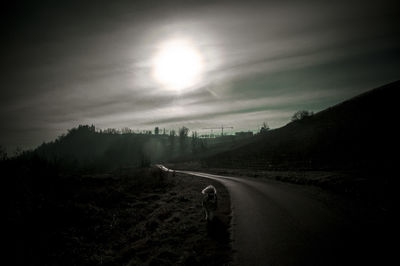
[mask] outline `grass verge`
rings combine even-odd
[[[123,169],[109,174],[78,176],[43,176],[43,171],[32,173],[28,168],[16,175],[13,198],[9,201],[8,218],[12,225],[10,232],[13,250],[12,257],[13,264],[28,265],[210,265],[229,265],[231,260],[230,233],[230,205],[228,192],[221,184],[204,179],[180,174],[173,176],[156,169],[146,168],[142,169]],[[208,225],[204,219],[201,204],[201,190],[210,183],[217,187],[220,197],[220,206],[214,223]]]

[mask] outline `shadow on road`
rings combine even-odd
[[[220,243],[226,243],[230,241],[230,235],[228,229],[228,225],[224,224],[219,217],[216,216],[212,221],[207,222],[207,231],[209,236]]]

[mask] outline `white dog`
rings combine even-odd
[[[205,219],[208,221],[212,221],[214,217],[214,211],[216,211],[218,203],[217,198],[217,191],[215,187],[211,185],[210,185],[203,189],[201,193],[205,196],[203,196],[202,205],[205,212]]]

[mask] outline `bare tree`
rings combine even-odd
[[[189,129],[187,127],[183,126],[182,128],[179,128],[179,137],[182,138],[186,138],[188,135]]]
[[[191,145],[192,143],[192,151],[193,153],[197,153],[198,147],[198,135],[197,131],[193,131],[192,134]]]
[[[3,161],[1,160],[6,160],[7,158],[7,153],[5,148],[2,148],[4,147],[0,145],[0,160]]]
[[[131,134],[132,132],[132,130],[130,128],[126,127],[125,127],[121,129],[121,133],[124,134]]]
[[[174,129],[173,129],[171,130],[170,131],[169,139],[170,143],[170,148],[172,154],[173,150],[174,152],[175,140],[176,133]]]
[[[291,120],[292,122],[301,120],[307,117],[310,117],[315,114],[311,111],[303,110],[299,110],[301,111],[297,111],[292,117]]]
[[[186,127],[184,126],[181,128],[179,128],[179,138],[181,151],[184,152],[186,149],[186,139],[188,135],[189,131],[190,130]]]
[[[267,123],[265,122],[263,122],[263,125],[260,130],[260,133],[265,133],[270,129]]]
[[[21,156],[23,153],[23,151],[21,147],[17,146],[15,150],[14,155],[17,157]]]

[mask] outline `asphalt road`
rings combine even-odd
[[[296,185],[264,179],[230,177],[190,171],[175,171],[181,173],[213,179],[224,184],[230,193],[232,210],[232,234],[235,265],[372,265],[389,265],[391,255],[389,251],[391,245],[388,241],[390,232],[377,217],[362,211],[359,204],[355,204],[320,189],[313,187]]]

